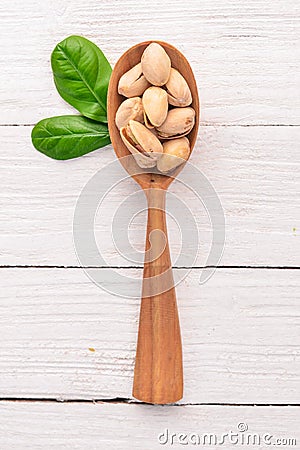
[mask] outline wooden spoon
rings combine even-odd
[[[118,82],[121,76],[140,61],[143,51],[152,41],[147,41],[134,46],[124,53],[115,65],[109,84],[108,95],[108,121],[110,137],[116,154],[123,166],[145,192],[148,204],[148,221],[146,238],[142,296],[136,357],[134,375],[133,396],[143,402],[158,404],[172,403],[181,399],[183,394],[183,377],[181,340],[177,306],[167,234],[165,211],[165,200],[167,188],[182,169],[184,164],[175,169],[170,176],[154,173],[138,168],[133,157],[123,158],[131,154],[122,141],[120,133],[115,124],[115,116],[120,103],[125,100],[118,92]],[[159,43],[168,54],[174,67],[182,74],[189,84],[193,99],[192,106],[196,112],[196,120],[195,125],[188,137],[190,141],[191,151],[195,144],[199,122],[199,103],[197,85],[191,68],[185,57],[174,47],[164,42],[154,41]]]

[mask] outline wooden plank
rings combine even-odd
[[[96,217],[95,233],[98,246],[108,265],[133,266],[142,264],[145,235],[146,212],[142,212],[130,223],[132,216],[128,207],[120,206],[127,198],[134,211],[144,210],[146,204],[143,193],[132,195],[139,190],[137,184],[128,179],[112,188],[108,166],[115,161],[119,167],[111,147],[100,150],[80,159],[66,162],[53,161],[34,151],[30,141],[30,127],[1,127],[0,177],[2,188],[0,194],[1,209],[0,226],[0,265],[79,265],[74,249],[72,229],[74,212],[77,200],[86,183],[100,170],[100,182],[93,198],[101,200],[103,188],[110,190]],[[190,160],[212,184],[223,206],[226,223],[226,245],[221,264],[225,265],[270,266],[299,266],[300,242],[299,238],[300,214],[298,205],[300,178],[298,145],[300,138],[300,127],[211,127],[203,126],[200,131],[199,140]],[[199,230],[199,248],[196,264],[201,267],[206,264],[211,245],[212,227],[205,208],[193,191],[176,181],[171,185],[166,208],[180,223],[181,229],[192,233],[193,225]],[[190,257],[197,247],[197,241],[193,238],[184,241],[184,250],[181,249],[181,235],[176,221],[169,219],[170,246],[174,265],[190,266],[193,262]],[[121,212],[118,220],[125,231],[129,228],[129,238],[135,248],[135,263],[129,260],[116,249],[111,234],[111,225],[118,207]],[[176,206],[176,196],[184,201],[190,212],[186,219]],[[192,186],[194,178],[189,178],[189,169],[185,168],[183,175],[187,184]],[[91,265],[102,265],[97,254]],[[102,182],[102,173],[109,174],[108,183]],[[119,171],[121,180],[125,174],[120,167]],[[201,196],[203,188],[195,183]],[[120,229],[114,232],[114,238],[118,237]],[[180,254],[188,258],[178,259]],[[125,232],[124,240],[128,240]]]
[[[0,346],[0,397],[75,399],[131,398],[139,308],[140,284],[142,273],[140,269],[123,269],[118,272],[125,281],[114,281],[109,269],[95,270],[109,290],[119,295],[112,295],[100,289],[88,279],[81,269],[1,269],[0,273],[1,280],[0,307],[1,335]],[[183,403],[279,403],[300,404],[299,386],[300,352],[299,328],[300,322],[299,295],[300,279],[298,270],[238,269],[218,269],[207,283],[199,285],[200,271],[195,269],[178,285],[177,294],[182,333],[185,385]],[[137,298],[125,298],[122,294],[125,284],[130,288],[129,293]],[[174,271],[176,279],[184,271],[179,269]]]
[[[64,404],[41,402],[0,402],[1,421],[0,428],[0,440],[1,448],[10,450],[46,448],[51,449],[105,449],[113,446],[117,450],[151,450],[165,448],[195,447],[198,438],[202,444],[200,448],[217,448],[208,442],[217,442],[223,449],[264,448],[280,448],[280,445],[288,449],[298,448],[300,438],[299,427],[300,407],[246,407],[206,406],[156,406],[131,404],[79,403],[68,403]],[[248,431],[239,431],[247,425]],[[248,446],[242,442],[249,442]],[[186,435],[180,437],[180,433]]]
[[[221,0],[216,4],[210,0],[191,0],[187,3],[180,0],[143,2],[139,0],[127,0],[120,2],[108,0],[94,0],[84,3],[80,0],[72,0],[72,4],[65,4],[61,1],[47,2],[32,0],[17,3],[10,0],[2,0],[0,13],[2,37],[2,49],[0,58],[1,94],[0,100],[2,107],[0,117],[0,123],[34,123],[47,116],[63,114],[72,111],[59,97],[54,88],[50,66],[50,54],[57,43],[70,34],[81,34],[91,39],[101,47],[112,64],[129,47],[140,41],[157,38],[172,43],[185,53],[192,65],[200,88],[203,121],[217,123],[267,123],[300,124],[299,64],[300,10],[299,3],[292,0],[265,1],[249,0],[245,6],[244,0]]]

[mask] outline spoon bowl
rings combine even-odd
[[[139,167],[133,158],[125,158],[123,157],[131,155],[121,138],[120,133],[115,123],[115,116],[118,108],[125,98],[118,93],[118,83],[121,76],[135,65],[139,63],[142,55],[146,47],[153,42],[160,44],[165,49],[171,60],[172,66],[180,72],[186,80],[191,91],[193,101],[191,105],[196,113],[195,120],[195,124],[188,136],[190,142],[191,154],[195,144],[197,136],[199,124],[199,101],[197,85],[191,68],[187,60],[182,53],[178,51],[175,47],[167,43],[159,41],[148,41],[136,45],[132,47],[123,54],[117,62],[113,70],[109,84],[108,95],[108,121],[109,131],[113,147],[118,158],[120,158],[122,164],[127,171],[138,183],[143,189],[147,189],[151,187],[166,189],[183,168],[184,163],[171,172],[170,176],[144,170]]]
[[[177,167],[168,175],[161,174],[155,169],[141,169],[121,139],[119,131],[115,123],[115,117],[118,108],[125,98],[118,93],[118,84],[120,77],[134,66],[139,63],[146,47],[153,42],[160,44],[170,57],[172,66],[180,72],[186,80],[191,91],[193,101],[191,105],[195,111],[195,124],[188,136],[190,143],[190,155],[196,142],[199,123],[199,103],[197,85],[191,68],[186,58],[174,47],[164,42],[156,41],[147,41],[134,46],[124,53],[115,65],[109,84],[108,95],[108,125],[112,144],[116,154],[126,171],[131,175],[144,191],[148,204],[148,217],[146,237],[142,295],[133,388],[133,396],[144,402],[157,404],[174,403],[183,397],[183,380],[182,353],[180,329],[170,254],[169,249],[165,211],[165,198],[167,188],[183,168],[184,163]]]

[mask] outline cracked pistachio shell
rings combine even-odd
[[[159,126],[165,121],[168,111],[168,96],[165,90],[159,87],[154,86],[147,88],[144,93],[142,99],[143,107],[144,111],[145,123],[148,128],[151,128]]]
[[[139,122],[130,119],[128,126],[126,127],[122,127],[120,131],[121,137],[124,143],[128,149],[134,157],[138,165],[143,168],[147,168],[154,167],[163,151],[162,145],[155,135],[143,125]]]
[[[187,83],[184,77],[175,69],[171,68],[170,76],[166,84],[166,87],[168,95],[168,100],[171,105],[181,107],[186,107],[192,103],[192,97],[191,92]]]
[[[158,86],[163,86],[167,82],[170,75],[171,62],[169,57],[165,51],[162,46],[156,43],[151,43],[144,51],[141,59],[142,71],[147,80],[153,85]]]
[[[124,74],[121,77],[118,84],[118,93],[126,97],[134,97],[142,95],[143,93],[150,85],[143,74],[142,71],[141,63],[139,63],[133,67],[128,71]]]
[[[143,110],[142,99],[139,97],[133,97],[127,99],[121,103],[116,113],[116,119],[115,117],[116,126],[120,129],[128,124],[130,120],[135,120],[139,122],[143,122]]]
[[[157,168],[160,172],[165,173],[169,172],[180,165],[189,158],[190,150],[190,145],[189,140],[185,137],[167,141],[163,145],[163,153],[161,157],[157,163]]]
[[[195,112],[193,108],[189,107],[185,107],[183,108],[175,108],[169,111],[166,119],[163,124],[159,127],[157,127],[158,137],[162,139],[173,139],[187,135],[191,131],[194,126],[195,122]]]

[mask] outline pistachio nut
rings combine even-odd
[[[163,151],[162,145],[156,136],[142,124],[134,120],[130,120],[128,125],[126,127],[122,127],[120,131],[121,137],[124,143],[128,149],[134,157],[138,165],[143,168],[150,168],[155,166],[159,158]]]
[[[166,84],[166,88],[168,95],[168,100],[171,105],[181,107],[186,107],[192,103],[192,97],[191,92],[187,83],[184,77],[175,69],[171,68],[170,76]]]
[[[118,93],[126,97],[134,97],[142,95],[145,90],[151,85],[146,79],[142,72],[142,68],[141,63],[139,63],[133,67],[128,71],[122,75],[119,81],[118,86]]]
[[[142,98],[142,102],[144,111],[144,119],[145,123],[148,128],[152,128],[161,125],[165,121],[168,111],[168,96],[165,90],[159,87],[153,86],[147,89],[144,93]]]
[[[144,51],[141,59],[142,71],[147,80],[153,85],[158,86],[163,86],[168,80],[170,75],[171,63],[170,59],[163,47],[157,43],[151,43]]]
[[[190,150],[190,145],[189,140],[185,137],[181,137],[183,138],[179,138],[172,140],[166,141],[163,145],[163,153],[157,163],[157,168],[160,172],[165,173],[169,172],[180,165],[189,158]]]
[[[130,120],[135,120],[139,122],[143,122],[143,110],[142,99],[139,97],[133,97],[127,99],[121,103],[116,113],[115,121],[117,126],[119,130],[120,129],[128,124]]]
[[[193,108],[189,107],[182,108],[175,108],[169,111],[166,119],[163,124],[159,127],[157,127],[158,137],[162,139],[173,139],[187,135],[192,129],[195,123],[195,112]]]

